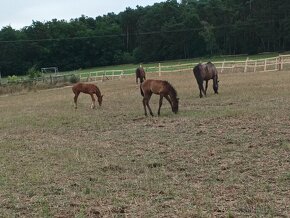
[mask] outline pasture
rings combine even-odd
[[[136,84],[134,76],[121,79],[97,83],[103,95],[103,105],[94,110],[90,109],[91,100],[89,95],[81,94],[78,100],[78,109],[74,110],[73,95],[71,87],[18,94],[0,97],[0,217],[201,217],[290,217],[290,72],[277,72],[220,74],[219,94],[214,96],[210,80],[206,98],[199,99],[199,91],[192,72],[162,74],[162,78],[152,74],[147,74],[147,78],[167,79],[176,89],[180,98],[179,113],[173,114],[167,101],[162,102],[161,117],[145,117],[139,88]],[[156,116],[159,97],[154,95],[149,103]]]

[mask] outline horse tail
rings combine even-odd
[[[141,82],[140,87],[140,91],[142,96],[144,97],[144,93],[141,86],[142,84]]]
[[[193,72],[197,82],[200,90],[202,91],[204,95],[206,95],[205,90],[203,86],[203,79],[201,73],[201,68],[200,70],[201,64],[198,64],[198,65],[194,67]]]

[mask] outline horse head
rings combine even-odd
[[[215,94],[218,94],[219,82],[217,78],[217,76],[216,76],[213,81],[213,87]]]
[[[103,95],[99,95],[101,96],[98,96],[98,101],[100,107],[102,104]]]
[[[179,106],[178,107],[179,103],[179,98],[174,98],[176,99],[172,99],[172,112],[174,112],[176,114],[178,112]]]

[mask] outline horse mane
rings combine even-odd
[[[171,92],[171,93],[176,99],[177,95],[177,92],[175,88],[167,81],[164,81],[168,87]]]

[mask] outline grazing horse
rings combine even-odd
[[[93,109],[96,107],[94,93],[97,96],[99,105],[101,106],[102,102],[103,95],[101,95],[101,93],[99,89],[96,85],[92,84],[78,83],[72,87],[72,91],[73,91],[75,95],[74,97],[75,109],[77,109],[77,101],[78,97],[81,92],[88,94],[91,96],[92,102],[91,108]]]
[[[144,71],[143,67],[138,67],[135,72],[136,76],[136,84],[138,84],[138,77],[140,80],[140,84],[143,83],[144,80],[146,80],[145,69]]]
[[[143,103],[145,114],[145,116],[147,116],[147,112],[146,107],[147,106],[152,117],[153,116],[154,116],[152,111],[149,105],[149,101],[153,93],[159,95],[160,95],[159,105],[158,114],[159,117],[160,113],[160,109],[162,105],[162,103],[163,97],[167,99],[167,100],[170,104],[173,112],[176,113],[178,112],[178,108],[179,98],[177,98],[177,93],[173,86],[168,82],[167,81],[159,80],[153,80],[149,79],[149,80],[144,81],[140,86],[141,95],[143,96]]]
[[[206,97],[206,93],[208,86],[208,81],[212,79],[213,79],[213,89],[216,95],[217,93],[218,95],[218,72],[215,66],[210,62],[206,63],[208,64],[200,64],[196,65],[193,69],[193,72],[200,90],[200,98],[202,98],[203,97],[202,92]],[[203,84],[204,79],[206,81],[206,85],[205,90]]]

